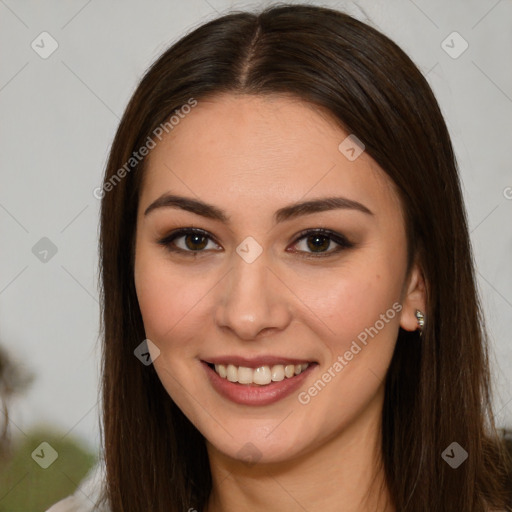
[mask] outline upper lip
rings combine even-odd
[[[232,365],[253,368],[257,368],[263,366],[272,366],[281,364],[288,365],[293,365],[309,363],[315,363],[312,360],[291,358],[267,355],[250,358],[239,356],[226,355],[228,356],[221,356],[208,358],[203,360],[204,362],[214,364]]]

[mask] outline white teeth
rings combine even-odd
[[[221,377],[226,378],[227,376],[227,370],[225,366],[223,365],[215,365],[215,370]]]
[[[239,367],[232,365],[214,364],[215,372],[221,377],[226,379],[231,382],[237,382],[241,384],[249,384],[266,385],[272,382],[278,382],[287,378],[291,378],[303,372],[309,365],[308,363],[293,365],[284,365],[280,364],[272,366],[262,366],[255,369],[241,366]]]
[[[251,384],[253,380],[253,371],[251,368],[245,367],[239,367],[238,370],[238,382],[241,384]]]
[[[284,368],[284,372],[286,377],[289,378],[293,377],[295,373],[295,366],[293,365],[286,365]]]
[[[227,379],[231,382],[238,382],[238,368],[231,364],[227,366]]]
[[[285,379],[284,366],[282,365],[276,365],[272,367],[271,372],[271,380],[274,381],[281,381]]]
[[[260,385],[266,385],[270,383],[272,379],[271,378],[271,370],[268,366],[258,367],[258,368],[254,369],[253,374],[253,383]]]

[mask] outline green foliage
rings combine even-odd
[[[58,432],[42,428],[31,431],[13,444],[11,456],[6,460],[0,461],[0,512],[33,512],[44,511],[56,502],[73,493],[87,473],[97,463],[97,456],[78,441]],[[57,457],[51,465],[44,470],[35,460],[44,460],[43,454],[40,449],[35,452],[41,457],[31,456],[43,441],[47,443],[57,452]],[[48,457],[51,450],[47,449],[44,456]]]

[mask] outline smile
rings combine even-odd
[[[301,364],[277,364],[272,366],[266,365],[260,366],[254,369],[249,367],[241,366],[236,366],[232,364],[210,364],[209,366],[221,377],[233,383],[246,384],[252,384],[262,386],[268,385],[272,382],[279,382],[293,377],[300,374],[309,367],[309,363]]]
[[[272,404],[298,391],[310,374],[319,365],[315,362],[291,361],[286,362],[275,358],[266,358],[267,360],[254,361],[244,360],[240,358],[230,358],[231,362],[219,358],[213,362],[201,361],[207,377],[213,389],[223,398],[240,405],[263,406]]]

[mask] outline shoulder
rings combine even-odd
[[[72,495],[56,503],[49,508],[46,512],[111,512],[110,509],[104,506],[97,506],[95,502],[91,501],[87,498],[83,499],[76,495]]]
[[[92,506],[91,504],[91,508],[85,508],[80,504],[75,496],[69,496],[50,507],[46,512],[88,512],[93,510]]]
[[[74,494],[63,499],[51,506],[46,512],[111,512],[109,507],[102,501],[104,489],[102,483],[104,480],[103,475],[104,467],[101,462],[96,465],[82,481]]]

